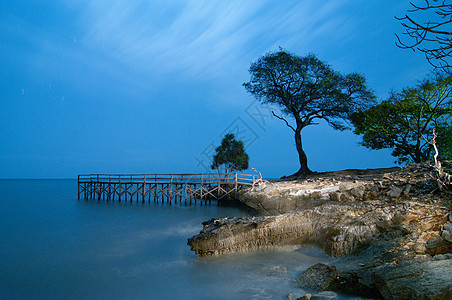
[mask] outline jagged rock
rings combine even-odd
[[[400,197],[401,193],[402,193],[402,189],[396,186],[391,186],[391,187],[387,193],[388,196],[392,198],[396,198]]]
[[[372,274],[372,279],[378,289],[385,299],[452,299],[452,282],[451,278],[452,270],[452,259],[438,261],[424,260],[419,261],[415,260],[404,262],[401,265],[389,264],[376,268]]]
[[[310,300],[312,297],[312,295],[308,293],[308,294],[303,295],[302,297],[297,298],[297,300]]]
[[[324,205],[298,212],[281,215],[249,218],[232,218],[214,219],[204,223],[204,227],[199,234],[188,239],[188,244],[199,256],[216,255],[235,252],[269,249],[281,246],[311,244],[316,245],[323,249],[329,254],[335,256],[342,256],[354,252],[366,241],[371,237],[379,233],[380,229],[375,225],[382,213],[380,209],[357,203],[353,206],[346,206],[338,204]]]
[[[443,229],[441,235],[442,238],[447,241],[451,243],[452,243],[452,223],[449,223],[445,225],[444,224]]]
[[[364,196],[364,190],[362,186],[360,186],[358,187],[352,188],[350,191],[351,195],[358,200],[362,200]]]
[[[333,283],[337,276],[337,272],[336,267],[319,263],[310,267],[304,271],[297,277],[293,283],[293,286],[299,288],[306,290],[323,291],[329,289]]]

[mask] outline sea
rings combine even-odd
[[[218,206],[216,201],[201,205],[199,201],[194,205],[160,203],[112,202],[93,200],[77,200],[77,180],[0,180],[0,299],[286,299],[290,292],[302,296],[304,291],[291,287],[292,280],[304,270],[315,263],[334,263],[334,259],[313,247],[290,248],[225,255],[218,257],[198,258],[187,244],[187,238],[199,233],[202,228],[202,222],[213,218],[231,216],[251,216],[253,212],[239,207]]]

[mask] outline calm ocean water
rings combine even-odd
[[[112,203],[92,201],[77,201],[77,182],[73,180],[0,180],[0,299],[286,299],[289,292],[302,293],[289,286],[297,274],[317,262],[332,262],[331,258],[311,248],[291,249],[228,255],[214,258],[198,259],[186,244],[187,239],[201,230],[203,221],[214,217],[237,216],[248,216],[248,212],[239,208],[219,207],[214,202],[206,206],[195,205],[189,206],[160,204]],[[281,267],[287,267],[287,273],[276,272]]]

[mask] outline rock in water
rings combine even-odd
[[[337,277],[338,274],[336,269],[334,266],[330,266],[320,263],[318,263],[304,271],[297,277],[293,283],[293,286],[299,288],[306,290],[323,291],[328,289],[333,283]]]

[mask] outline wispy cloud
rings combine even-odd
[[[232,68],[250,52],[255,56],[272,48],[304,42],[306,43],[338,25],[342,20],[334,15],[335,11],[344,1],[330,1],[320,5],[317,1],[291,1],[287,2],[261,1],[212,1],[208,0],[192,1],[119,1],[96,0],[83,3],[80,24],[85,27],[83,42],[94,47],[103,47],[105,51],[117,59],[141,68],[155,69],[161,72],[182,71],[190,77],[206,77],[215,76],[226,69]]]
[[[337,13],[346,1],[329,1],[320,3],[314,0],[277,2],[268,0],[254,1],[220,1],[210,0],[188,1],[177,0],[171,1],[120,0],[116,1],[102,0],[66,1],[65,11],[71,11],[67,24],[61,24],[61,29],[41,27],[26,20],[17,19],[13,22],[5,22],[12,36],[20,37],[29,44],[24,51],[30,52],[22,56],[28,60],[27,66],[42,74],[44,81],[64,79],[65,83],[95,89],[100,80],[111,78],[135,91],[145,93],[154,78],[176,76],[183,80],[235,80],[232,85],[240,89],[238,78],[246,76],[249,63],[265,52],[276,49],[280,46],[301,54],[312,51],[321,46],[318,39],[327,40],[324,36],[333,36],[338,39],[345,38],[345,30],[342,37],[336,29],[344,23],[345,15]],[[223,98],[237,98],[231,91]],[[222,85],[224,90],[231,89],[226,85]]]

